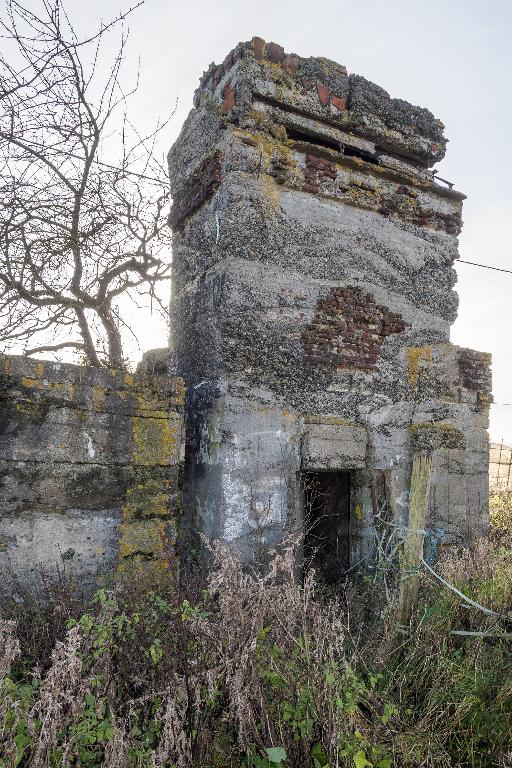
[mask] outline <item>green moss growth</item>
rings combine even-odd
[[[466,444],[464,435],[459,429],[452,425],[445,422],[433,423],[427,422],[411,425],[412,440],[414,449],[418,451],[423,451],[430,453],[439,448],[458,449],[464,449]]]

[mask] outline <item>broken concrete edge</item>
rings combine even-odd
[[[255,38],[251,42],[239,44],[219,67],[213,64],[203,78],[195,100],[196,107],[187,118],[181,135],[169,154],[173,203],[169,221],[173,229],[181,232],[194,213],[214,195],[227,175],[236,172],[272,177],[280,185],[341,200],[346,204],[376,210],[383,216],[401,218],[457,236],[462,226],[460,202],[466,198],[449,183],[443,187],[426,168],[442,157],[446,141],[442,135],[442,125],[429,111],[390,97],[383,89],[358,76],[348,76],[345,67],[323,58],[304,58],[283,54],[280,46]],[[223,149],[222,134],[237,137],[247,148],[246,156]],[[189,134],[196,120],[206,121],[209,125],[204,137],[192,147]],[[370,187],[360,179],[361,173],[373,179]],[[381,191],[379,187],[384,181],[393,182]],[[182,165],[185,172],[181,175],[176,172]]]
[[[347,205],[374,211],[387,218],[403,220],[430,229],[439,230],[456,237],[462,229],[461,204],[465,197],[462,193],[439,186],[425,173],[398,161],[389,162],[381,157],[370,162],[364,157],[352,156],[332,149],[320,148],[310,143],[290,140],[284,127],[282,134],[272,135],[273,116],[271,112],[258,118],[257,125],[233,129],[233,137],[237,142],[237,151],[227,147],[220,126],[217,137],[219,145],[213,152],[208,144],[198,165],[178,156],[179,142],[171,152],[168,159],[174,169],[171,178],[173,201],[169,221],[172,228],[183,233],[185,225],[203,205],[216,196],[221,182],[236,174],[275,182],[282,188],[320,195]],[[184,174],[179,176],[174,172],[186,160],[187,164]],[[263,124],[261,120],[270,120],[270,126]]]
[[[183,409],[184,401],[184,388],[182,380],[178,377],[166,376],[149,371],[144,362],[140,364],[136,373],[117,369],[97,367],[30,358],[22,355],[7,355],[0,352],[0,373],[4,398],[12,388],[17,387],[18,397],[22,398],[24,389],[40,392],[48,397],[57,397],[64,402],[74,402],[83,408],[93,410],[97,407],[110,395],[115,395],[119,399],[125,399],[134,409],[147,410],[149,405],[167,407],[169,399],[177,409]],[[135,397],[129,398],[134,393],[141,395],[139,403]],[[85,397],[87,390],[92,392],[92,399]]]
[[[402,148],[404,152],[404,139],[425,138],[421,151],[409,149],[410,157],[429,166],[444,156],[447,140],[443,134],[444,125],[427,109],[415,106],[401,99],[392,99],[384,89],[358,75],[348,75],[345,66],[321,57],[304,58],[295,54],[286,54],[283,47],[275,43],[267,43],[261,38],[255,37],[251,41],[240,43],[228,54],[220,65],[212,64],[202,77],[194,98],[194,105],[199,107],[205,94],[215,94],[221,103],[221,112],[227,115],[247,97],[243,91],[237,91],[237,69],[252,69],[256,86],[252,92],[264,98],[271,97],[283,104],[299,110],[316,113],[319,117],[345,126],[362,136],[381,139],[386,146],[393,145],[393,132],[402,134]],[[307,105],[298,96],[305,91],[312,93]],[[270,91],[259,84],[268,80],[276,84]]]

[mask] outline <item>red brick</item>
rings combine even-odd
[[[223,92],[223,101],[222,105],[221,110],[223,114],[227,115],[230,110],[234,107],[236,102],[235,97],[235,93],[229,81],[224,87]]]
[[[214,194],[220,183],[220,179],[222,156],[218,151],[213,156],[204,161],[186,181],[180,195],[175,195],[169,216],[168,222],[173,230],[182,230],[187,220],[197,210]]]
[[[329,103],[330,97],[330,92],[328,87],[319,81],[317,83],[317,91],[319,98],[321,105],[326,107]]]
[[[254,37],[252,40],[253,49],[257,60],[261,62],[264,58],[265,40],[259,37]]]
[[[340,111],[345,111],[347,107],[346,105],[346,101],[345,97],[339,96],[332,94],[331,97],[331,104],[335,107]]]
[[[377,304],[371,295],[362,291],[358,287],[334,287],[328,296],[318,298],[314,322],[304,330],[303,336],[305,356],[313,363],[328,364],[340,368],[358,368],[365,371],[372,371],[378,358],[381,345],[386,335],[402,332],[407,326],[400,316]],[[379,335],[370,332],[379,325],[383,332]],[[337,308],[343,305],[343,310]]]

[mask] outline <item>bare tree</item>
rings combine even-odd
[[[140,3],[101,27],[91,37],[79,39],[60,0],[40,0],[40,13],[15,0],[9,0],[0,24],[4,44],[0,56],[0,342],[23,344],[26,354],[69,348],[82,350],[89,364],[123,366],[122,331],[129,331],[117,308],[120,296],[128,296],[136,303],[141,295],[159,304],[154,285],[169,277],[170,246],[166,218],[169,190],[164,162],[156,154],[157,138],[167,121],[159,125],[148,135],[140,136],[125,112],[128,94],[123,91],[120,76],[127,40],[125,19]],[[112,34],[118,34],[114,57],[108,57],[105,40]]]

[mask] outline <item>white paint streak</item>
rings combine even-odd
[[[92,439],[88,433],[85,433],[85,436],[88,456],[92,459],[94,459],[96,455],[96,452]]]

